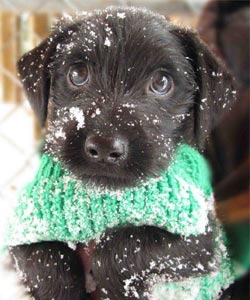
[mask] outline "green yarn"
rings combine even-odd
[[[170,232],[179,234],[183,236],[205,234],[209,231],[208,220],[208,214],[213,212],[213,198],[210,180],[210,173],[205,159],[194,149],[187,145],[180,145],[176,151],[172,162],[167,171],[158,178],[148,180],[137,187],[116,191],[101,189],[93,186],[89,186],[74,178],[68,171],[63,168],[62,164],[51,156],[46,154],[42,155],[39,169],[33,181],[23,189],[11,219],[6,238],[6,246],[13,246],[43,241],[83,242],[87,243],[91,240],[97,239],[109,228],[131,225],[137,226],[144,225],[151,225],[163,228]],[[218,266],[216,270],[207,275],[185,279],[177,282],[157,281],[162,283],[152,284],[151,299],[156,300],[166,299],[166,294],[168,300],[212,300],[217,299],[220,292],[231,284],[235,278],[234,268],[226,250],[223,233],[218,223],[215,227],[215,249],[212,264]]]
[[[142,225],[152,225],[164,228],[170,232],[187,236],[193,234],[197,235],[205,232],[208,221],[208,212],[212,206],[211,198],[212,192],[210,182],[210,173],[205,159],[194,149],[186,145],[181,145],[177,150],[173,160],[166,173],[156,179],[150,179],[136,188],[117,191],[97,189],[86,185],[70,176],[69,172],[63,168],[61,163],[57,161],[52,157],[46,154],[42,155],[40,167],[33,182],[25,187],[18,200],[18,204],[8,232],[8,245],[28,244],[34,242],[55,240],[59,241],[86,242],[97,238],[108,228],[112,228],[116,226],[124,226],[129,224],[137,226]]]

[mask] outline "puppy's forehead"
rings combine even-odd
[[[65,37],[64,41],[57,45],[57,53],[73,56],[74,54],[79,55],[86,60],[98,63],[102,63],[119,56],[120,63],[122,55],[125,60],[131,59],[130,64],[134,65],[141,57],[149,63],[149,59],[153,58],[152,63],[157,64],[157,59],[160,64],[166,55],[176,57],[180,54],[176,52],[177,41],[170,32],[172,27],[170,23],[162,16],[149,12],[146,10],[113,8],[95,12],[91,14],[87,14],[71,20],[64,25],[60,24],[57,29],[61,31],[64,26]]]

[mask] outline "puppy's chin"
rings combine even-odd
[[[150,172],[150,174],[146,174],[135,170],[127,170],[116,168],[99,166],[99,170],[97,166],[91,168],[88,163],[88,168],[86,168],[86,164],[82,163],[83,164],[75,163],[71,162],[65,163],[65,166],[74,176],[76,178],[89,186],[104,189],[119,190],[127,188],[132,188],[137,186],[148,180],[150,178],[154,178],[160,176],[161,173],[158,169],[157,172]]]
[[[81,180],[85,183],[90,186],[94,186],[94,187],[106,189],[117,190],[134,187],[138,185],[141,181],[144,181],[141,179],[130,178],[126,178],[104,175],[91,175],[93,176],[87,175],[81,175]]]
[[[147,163],[144,164],[144,168],[142,164],[139,165],[131,163],[131,166],[122,166],[102,165],[102,164],[86,162],[83,158],[75,156],[68,157],[64,156],[61,160],[66,169],[76,178],[89,186],[104,189],[119,190],[127,188],[132,188],[138,186],[142,184],[151,178],[157,178],[166,171],[171,160],[170,158],[160,158],[162,160],[146,159]]]

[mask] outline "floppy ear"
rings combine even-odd
[[[22,56],[17,65],[19,74],[25,91],[28,99],[35,113],[38,118],[40,125],[44,127],[47,115],[47,110],[48,102],[50,87],[50,77],[48,67],[52,53],[53,53],[55,43],[51,43],[48,38],[35,48]]]
[[[201,149],[204,148],[206,139],[211,132],[213,128],[217,125],[221,118],[223,113],[230,109],[236,97],[236,91],[234,90],[232,77],[229,73],[220,63],[208,49],[206,45],[201,41],[197,35],[193,32],[183,29],[176,28],[172,33],[177,36],[184,51],[184,55],[190,60],[195,76],[195,80],[197,84],[198,88],[195,94],[195,100],[193,109],[194,121],[193,127],[196,145]]]
[[[51,35],[35,48],[21,57],[17,64],[18,71],[25,91],[28,99],[39,121],[41,126],[44,127],[46,120],[47,116],[48,102],[50,90],[50,81],[51,81],[49,69],[49,64],[51,63],[52,59],[56,52],[58,45],[66,42],[70,38],[70,34],[77,28],[78,24],[77,22],[73,22],[71,17],[68,19],[61,18],[55,26],[55,28],[59,28],[59,30],[52,31]]]
[[[51,35],[35,48],[21,57],[17,64],[18,71],[25,91],[29,101],[42,127],[44,127],[46,121],[50,89],[51,77],[50,79],[49,65],[57,51],[57,46],[59,50],[68,40],[70,41],[72,32],[76,31],[81,23],[81,18],[78,19],[74,19],[70,16],[66,16],[57,21],[54,27],[56,29],[50,34]]]

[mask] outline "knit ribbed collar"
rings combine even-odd
[[[210,230],[208,223],[208,215],[210,211],[213,216],[213,201],[209,169],[205,160],[194,148],[182,144],[176,151],[172,162],[166,172],[156,179],[150,179],[136,188],[119,191],[106,190],[94,188],[72,178],[71,174],[65,169],[62,164],[51,156],[46,154],[42,156],[39,169],[33,181],[23,189],[12,217],[7,235],[7,245],[12,246],[42,241],[87,242],[97,238],[109,228],[131,225],[137,226],[144,225],[151,225],[163,228],[170,232],[185,236],[203,234]],[[222,232],[220,226],[216,225],[214,261],[218,264],[218,269],[210,274],[177,282],[171,282],[153,285],[152,294],[152,300],[164,299],[167,294],[169,300],[189,299],[196,300],[208,300],[217,299],[220,292],[233,282],[235,275],[233,267],[224,244]]]
[[[150,179],[136,188],[129,188],[119,191],[97,189],[87,185],[78,180],[72,178],[68,171],[63,168],[62,164],[51,156],[46,154],[42,156],[39,169],[33,181],[25,187],[19,198],[8,236],[9,245],[25,244],[34,242],[55,240],[59,241],[86,242],[97,238],[108,228],[130,225],[138,226],[143,225],[151,225],[163,228],[170,232],[187,236],[193,234],[205,233],[208,223],[208,213],[212,206],[210,198],[212,194],[208,167],[204,158],[192,147],[182,144],[175,153],[174,158],[167,171],[158,178]]]

